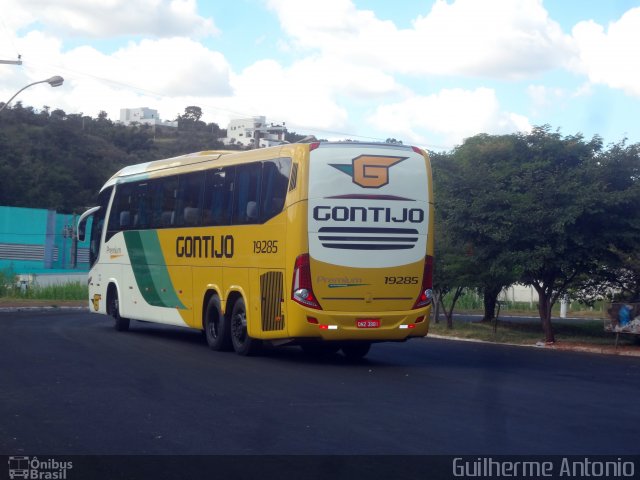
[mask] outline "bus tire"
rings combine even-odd
[[[353,343],[349,343],[342,346],[342,350],[344,354],[348,359],[352,360],[356,360],[364,358],[368,353],[372,344],[368,342],[355,342]]]
[[[229,351],[232,347],[230,331],[230,319],[222,314],[220,299],[217,295],[212,295],[209,300],[205,311],[204,326],[204,331],[208,346],[213,350],[218,351]]]
[[[130,319],[126,318],[120,316],[119,305],[119,300],[117,292],[114,287],[109,298],[109,311],[110,315],[114,318],[114,326],[117,331],[125,331],[129,330],[130,324]]]
[[[243,298],[238,298],[233,307],[230,320],[231,328],[231,338],[233,347],[236,353],[243,356],[249,356],[257,354],[261,350],[262,343],[260,340],[252,338],[248,335],[245,303]]]

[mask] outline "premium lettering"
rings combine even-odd
[[[176,255],[180,258],[232,258],[234,253],[234,239],[232,235],[211,236],[179,236],[176,240]]]

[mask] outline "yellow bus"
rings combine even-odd
[[[204,330],[209,346],[215,350],[233,350],[242,355],[256,354],[266,341],[276,345],[299,345],[307,352],[339,351],[354,359],[366,355],[372,343],[427,335],[432,298],[433,232],[433,199],[430,161],[422,149],[402,145],[340,142],[314,142],[243,151],[207,151],[125,167],[106,182],[98,196],[98,205],[85,212],[78,221],[78,237],[82,240],[90,222],[89,306],[92,312],[113,316],[117,330],[127,330],[132,319]]]

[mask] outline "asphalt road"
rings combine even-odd
[[[429,454],[468,455],[511,454],[616,455],[639,454],[638,429],[640,422],[640,358],[606,356],[420,338],[403,344],[376,344],[365,361],[350,363],[340,353],[321,359],[309,359],[298,348],[282,348],[253,359],[209,350],[199,332],[135,322],[130,332],[116,333],[108,318],[78,311],[0,313],[0,455],[53,454]]]

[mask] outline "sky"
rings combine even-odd
[[[189,106],[200,106],[204,120],[226,127],[230,119],[264,115],[269,123],[285,124],[289,130],[331,140],[385,141],[388,137],[435,151],[449,151],[472,135],[526,132],[535,126],[548,125],[566,135],[582,134],[587,139],[599,134],[606,145],[627,139],[630,144],[640,140],[640,0],[111,0],[0,0],[0,60],[22,60],[22,65],[0,64],[0,101],[5,102],[23,86],[60,74],[66,81],[57,89],[41,83],[24,90],[15,100],[40,112],[44,107],[95,117],[104,110],[112,121],[119,120],[121,108],[156,108],[162,120],[173,120]]]

